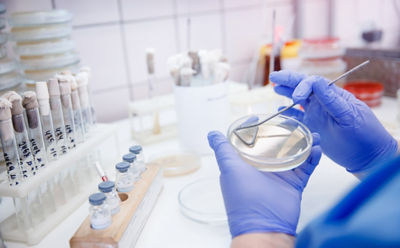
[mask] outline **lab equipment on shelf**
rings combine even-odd
[[[75,45],[71,38],[72,26],[72,14],[66,10],[58,9],[57,10],[25,12],[20,12],[12,13],[8,19],[11,29],[11,39],[14,43],[14,50],[19,59],[19,66],[26,80],[41,81],[46,80],[58,72],[66,70],[75,70],[80,61],[79,57],[75,50]]]
[[[146,168],[145,161],[143,153],[143,149],[141,145],[134,145],[129,148],[129,152],[130,152],[136,155],[135,162],[137,167],[139,168],[141,174],[142,173],[146,170]]]
[[[112,222],[110,209],[109,208],[106,203],[106,195],[103,193],[95,193],[89,196],[90,208],[89,213],[90,211],[90,218],[91,228],[98,230],[104,229],[110,226]]]
[[[327,78],[327,79],[332,80],[340,75],[345,72],[346,68],[346,62],[342,59],[345,52],[343,47],[341,46],[339,38],[333,37],[327,37],[329,38],[317,39],[304,39],[300,48],[299,52],[299,56],[301,60],[298,70],[300,72],[311,75],[320,75]],[[345,80],[342,80],[337,84],[342,87]]]
[[[141,179],[135,183],[134,189],[132,191],[125,193],[117,193],[122,202],[120,206],[120,211],[112,217],[112,223],[108,228],[104,229],[100,232],[91,228],[90,217],[86,218],[70,240],[70,246],[73,248],[106,247],[134,247],[162,189],[162,171],[160,167],[156,166],[151,166],[143,173]]]
[[[384,87],[382,83],[375,81],[360,80],[358,81],[349,81],[345,83],[344,88],[345,89],[351,93],[357,98],[365,103],[370,107],[376,107],[380,105],[384,90]]]
[[[112,165],[119,153],[117,149],[117,128],[113,125],[99,124],[91,129],[89,138],[75,148],[56,160],[49,162],[47,166],[33,177],[25,180],[17,186],[10,187],[9,182],[6,176],[6,172],[0,174],[0,196],[4,199],[11,198],[16,201],[19,213],[24,213],[21,218],[15,215],[11,215],[0,224],[2,234],[5,240],[24,242],[30,245],[39,243],[43,238],[86,200],[89,194],[97,191],[97,185],[101,180],[100,176],[92,176],[96,174],[95,161],[87,159],[88,156],[93,150],[100,149],[102,156],[99,161],[101,164],[105,165],[105,170],[113,170]],[[21,220],[27,220],[32,219],[31,215],[35,217],[35,222],[29,221],[27,225],[21,225]],[[115,147],[114,151],[108,147]],[[39,219],[36,215],[43,216]],[[51,205],[55,206],[51,211]],[[54,196],[48,197],[49,193]],[[103,144],[107,144],[106,148]]]
[[[129,192],[133,189],[135,180],[134,179],[133,175],[129,172],[128,171],[130,164],[127,162],[118,162],[115,167],[117,171],[116,176],[116,187],[118,192]]]
[[[122,158],[124,162],[128,162],[130,165],[128,171],[132,176],[134,179],[135,180],[139,178],[142,171],[141,170],[138,164],[138,163],[135,162],[136,158],[136,155],[133,153],[124,154]]]
[[[113,215],[119,212],[120,210],[120,199],[115,189],[115,183],[111,181],[104,181],[106,182],[101,182],[98,186],[98,190],[99,188],[100,192],[104,193],[106,197],[106,201],[105,201],[110,210],[112,215]]]

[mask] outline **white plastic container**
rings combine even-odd
[[[217,130],[225,133],[229,125],[230,117],[230,106],[228,96],[228,83],[213,84],[195,87],[175,86],[174,88],[176,107],[178,122],[178,136],[183,150],[193,152],[199,154],[208,154],[212,151],[208,144],[207,133],[213,130]]]

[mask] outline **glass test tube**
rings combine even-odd
[[[80,101],[82,113],[84,124],[85,129],[85,133],[88,133],[90,129],[90,126],[93,125],[92,111],[89,102],[89,100],[87,88],[88,80],[88,76],[86,72],[81,72],[77,75],[76,79],[78,84],[78,90]]]
[[[66,143],[66,134],[64,121],[61,102],[60,95],[60,91],[57,79],[53,78],[48,80],[48,86],[50,97],[50,107],[52,115],[55,134],[58,150],[58,154],[61,155],[66,154],[68,150]]]
[[[71,76],[70,80],[71,82],[71,97],[72,105],[74,120],[76,131],[76,135],[77,143],[81,143],[84,142],[84,138],[85,132],[84,124],[82,114],[79,96],[78,93],[77,82],[76,84],[75,78]]]
[[[11,186],[16,186],[20,184],[22,179],[22,173],[20,168],[20,164],[18,156],[18,152],[14,133],[11,118],[11,103],[7,100],[3,98],[0,98],[0,136],[3,152],[4,159],[5,161],[8,178],[9,184]]]
[[[58,156],[57,150],[57,146],[54,132],[53,121],[50,109],[49,100],[49,96],[46,82],[37,82],[36,86],[37,100],[38,98],[41,127],[44,139],[44,143],[46,148],[46,152],[48,160],[51,161],[56,160]]]
[[[35,162],[39,167],[39,170],[43,168],[47,165],[46,149],[41,126],[39,110],[39,104],[37,100],[36,93],[32,91],[28,91],[24,93],[23,101],[23,105],[26,111],[27,120],[28,126],[28,132],[32,150],[33,157]],[[38,211],[42,211],[50,213],[55,211],[54,198],[53,192],[50,189],[48,182],[43,182],[40,187],[37,193],[40,201],[40,203],[37,207]]]
[[[30,146],[27,130],[25,123],[26,123],[23,112],[22,101],[21,96],[14,92],[9,92],[8,99],[12,105],[11,114],[12,112],[12,120],[15,133],[15,136],[20,164],[20,168],[22,169],[22,175],[25,179],[35,175],[39,168],[35,165]]]
[[[71,86],[69,82],[65,78],[61,78],[60,80],[59,78],[59,85],[61,93],[62,112],[65,126],[67,145],[68,149],[72,149],[76,147],[76,130],[74,120],[74,116],[72,108],[71,95]]]

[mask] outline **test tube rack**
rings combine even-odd
[[[164,95],[148,99],[136,101],[129,103],[128,107],[129,111],[129,116],[131,131],[131,135],[134,140],[141,144],[150,144],[161,141],[176,137],[177,133],[176,127],[176,123],[163,123],[162,117],[164,117],[164,114],[168,115],[173,115],[173,117],[169,116],[166,118],[171,119],[176,119],[175,110],[175,104],[173,95]],[[152,129],[144,128],[147,127],[153,127],[155,119],[153,119],[155,114],[158,114],[160,119],[160,133],[154,133]]]
[[[46,214],[41,222],[34,226],[27,228],[22,228],[18,223],[17,217],[15,213],[7,218],[0,224],[1,230],[4,240],[22,242],[32,245],[37,244],[52,230],[82,204],[93,191],[97,189],[97,185],[101,181],[100,177],[96,175],[96,170],[94,165],[90,163],[87,156],[103,146],[107,148],[107,155],[114,158],[119,154],[117,128],[115,125],[105,124],[97,124],[90,131],[87,139],[82,143],[77,145],[77,147],[60,157],[55,161],[48,163],[46,167],[36,175],[28,179],[18,186],[10,187],[7,180],[2,180],[0,184],[0,197],[10,197],[14,199],[23,199],[29,196],[33,192],[38,191],[43,185],[53,181],[57,177],[63,174],[67,170],[72,168],[76,170],[78,176],[83,177],[85,184],[80,186],[78,191],[73,195],[64,203],[55,206],[55,211]],[[114,162],[103,158],[98,162],[102,163],[106,170],[113,166]],[[115,153],[109,150],[110,145],[105,144],[114,138],[115,145]],[[3,173],[0,178],[8,177]],[[45,203],[39,207],[44,208]],[[85,161],[83,164],[78,161]],[[84,166],[87,170],[83,170]],[[88,157],[94,159],[98,158]]]
[[[162,169],[158,166],[148,166],[145,172],[142,174],[140,179],[136,182],[132,191],[127,193],[118,193],[122,201],[120,208],[120,212],[112,217],[112,224],[107,228],[103,230],[95,230],[90,227],[90,218],[87,217],[70,240],[70,244],[71,248],[75,248],[118,247],[134,247],[147,220],[154,206],[163,187],[162,180]]]

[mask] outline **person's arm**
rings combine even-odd
[[[210,132],[208,136],[209,143],[215,154],[220,171],[220,183],[222,192],[230,230],[233,240],[232,246],[237,247],[246,243],[249,245],[255,245],[270,244],[271,246],[275,244],[289,244],[288,241],[293,240],[295,235],[300,212],[301,199],[303,190],[307,183],[310,176],[319,162],[321,155],[321,148],[318,146],[319,142],[319,134],[313,134],[313,145],[310,155],[304,163],[295,169],[281,172],[264,172],[260,171],[243,161],[228,141],[224,135],[219,132]]]
[[[239,235],[232,240],[231,248],[290,248],[294,247],[294,243],[295,239],[293,236],[285,234],[279,233],[251,233],[249,234]]]
[[[392,158],[398,154],[398,143],[384,128],[367,105],[354,97],[351,93],[334,85],[328,85],[329,81],[323,77],[315,76],[307,76],[303,74],[287,71],[280,71],[270,73],[270,80],[276,84],[275,91],[279,94],[292,98],[294,102],[303,105],[304,111],[291,109],[283,113],[287,115],[292,116],[301,121],[313,132],[319,133],[321,137],[321,146],[324,153],[335,162],[347,169],[348,171],[361,178],[373,170],[375,166],[383,162]]]

